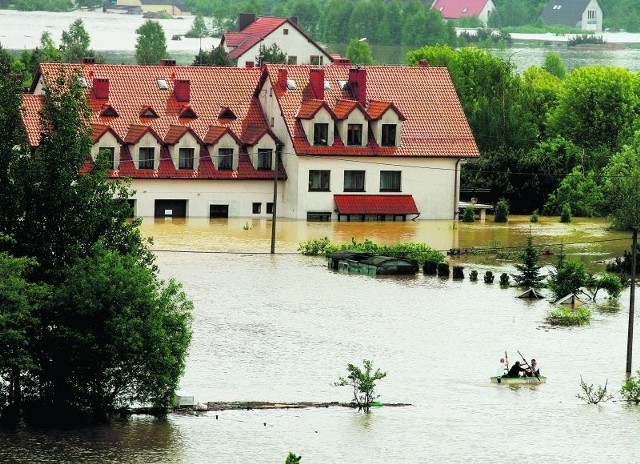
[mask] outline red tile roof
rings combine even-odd
[[[381,118],[389,109],[393,110],[401,121],[407,120],[404,116],[395,105],[391,102],[370,101],[367,110],[369,116],[372,120],[376,120]]]
[[[344,146],[338,141],[332,146],[312,146],[308,142],[297,115],[305,100],[314,99],[309,82],[311,66],[266,64],[263,79],[269,79],[276,95],[296,152],[303,155],[391,156],[416,157],[477,157],[479,152],[446,67],[367,66],[367,103],[364,108],[370,114],[379,112],[379,102],[392,102],[405,119],[402,127],[400,147],[381,147],[374,143],[362,147]],[[330,88],[325,91],[324,100],[330,108],[336,108],[340,100],[354,100],[347,87],[342,91],[337,81],[348,81],[349,66],[332,66],[323,67]],[[297,86],[297,90],[288,90],[278,85],[278,69],[286,69],[288,79],[293,79]]]
[[[257,17],[255,21],[240,32],[228,32],[224,34],[223,39],[225,44],[229,47],[235,47],[229,54],[230,59],[236,59],[273,32],[283,24],[288,23],[294,28],[293,24],[286,18],[264,17]]]
[[[297,117],[301,119],[312,119],[319,110],[324,107],[332,116],[337,118],[333,111],[327,104],[324,100],[314,100],[307,100],[303,101],[299,110]]]
[[[269,128],[255,92],[262,72],[258,69],[223,67],[144,66],[99,64],[65,64],[68,70],[79,69],[89,84],[87,94],[92,114],[90,123],[102,126],[109,126],[116,136],[127,143],[135,143],[147,131],[152,131],[159,140],[168,143],[175,141],[177,127],[187,127],[198,139],[211,144],[218,138],[210,131],[230,132],[240,145],[251,144],[258,132],[265,133]],[[23,119],[31,146],[37,146],[39,142],[39,125],[38,112],[42,106],[42,95],[24,95],[24,114]],[[104,99],[96,100],[90,87],[94,77],[109,80],[108,102],[118,113],[119,117],[101,117],[100,113],[106,103]],[[190,80],[190,97],[189,107],[198,117],[194,119],[180,117],[185,108],[184,102],[177,101],[174,95],[174,81],[179,79]],[[225,178],[231,175],[217,170],[211,165],[209,172],[201,159],[201,167],[195,176],[190,171],[188,176],[203,178]],[[162,177],[167,163],[161,163],[161,172],[137,170],[130,161],[131,170],[125,174],[134,177]],[[41,64],[35,81],[56,75],[61,64]],[[236,178],[273,178],[273,172],[263,170],[253,173],[246,169],[235,173]],[[140,110],[150,106],[157,114],[158,118],[140,118]],[[219,119],[220,111],[228,107],[237,119]],[[120,154],[125,168],[112,173],[116,177],[127,170],[127,158],[130,154]],[[158,80],[165,80],[169,87],[163,91],[158,84]],[[181,177],[187,175],[182,171],[178,171]]]
[[[478,17],[487,4],[489,0],[436,0],[431,7],[437,11],[440,11],[443,17],[449,19],[456,19],[464,17]]]
[[[349,115],[355,108],[359,108],[366,118],[368,119],[369,117],[366,111],[359,102],[352,100],[337,100],[335,104],[334,112],[338,120],[342,120],[346,119]]]
[[[419,214],[415,201],[411,195],[355,195],[334,195],[335,204],[340,214]]]

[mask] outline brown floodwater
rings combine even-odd
[[[567,254],[600,269],[599,261],[619,254],[630,245],[629,234],[609,232],[602,220],[579,220],[563,225],[553,218],[531,225],[526,217],[511,217],[509,224],[434,222],[378,223],[316,223],[277,221],[276,255],[270,255],[271,222],[250,220],[144,220],[142,234],[152,236],[162,277],[179,279],[194,303],[194,336],[180,389],[201,401],[248,400],[275,401],[349,401],[350,389],[331,386],[345,372],[347,363],[370,359],[389,374],[377,387],[382,403],[405,402],[413,406],[375,408],[369,416],[341,408],[291,410],[210,412],[199,416],[170,415],[165,421],[139,416],[126,423],[88,429],[0,431],[0,462],[225,463],[283,463],[289,450],[303,456],[303,463],[505,462],[593,462],[628,463],[640,461],[640,408],[615,401],[590,406],[577,399],[581,381],[607,386],[617,400],[624,377],[628,312],[628,289],[616,303],[601,297],[592,305],[593,319],[587,327],[553,329],[544,323],[551,302],[516,299],[519,290],[482,282],[458,281],[427,276],[373,277],[340,274],[327,270],[325,259],[301,256],[296,251],[299,242],[326,237],[335,242],[370,239],[379,242],[420,241],[442,251],[451,248],[501,248],[498,261],[495,253],[462,254],[455,259],[469,271],[513,272],[512,251],[522,248],[530,231],[536,243],[554,248],[563,242]],[[518,349],[526,358],[537,357],[548,383],[537,386],[508,387],[489,383],[498,359],[507,350],[512,363],[518,358]],[[634,348],[634,371],[640,363],[640,350]]]

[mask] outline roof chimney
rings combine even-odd
[[[100,99],[109,99],[109,80],[105,78],[93,78],[93,90],[95,98]]]
[[[176,64],[176,60],[170,59],[161,59],[160,62],[160,66],[164,66],[168,67],[175,66]]]
[[[291,23],[297,26],[298,24],[298,18],[296,16],[292,16],[288,18]]]
[[[80,63],[85,64],[95,64],[96,62],[96,61],[95,57],[83,57],[82,59],[81,57]]]
[[[286,91],[287,89],[287,70],[285,69],[278,69],[278,83],[281,88]]]
[[[348,79],[353,98],[363,105],[367,104],[366,103],[366,69],[358,67],[353,67],[349,69],[349,79]]]
[[[174,81],[174,95],[177,101],[186,102],[190,101],[190,81],[186,79],[178,79]]]
[[[313,94],[315,98],[320,100],[324,100],[324,70],[320,68],[311,68],[310,71],[310,77],[309,75],[311,89]]]
[[[428,67],[429,65],[427,61],[428,60],[422,59],[419,62],[419,67]]]
[[[238,23],[238,32],[242,31],[243,30],[251,24],[256,21],[256,15],[251,13],[241,13],[239,14]]]

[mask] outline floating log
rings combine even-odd
[[[291,403],[285,402],[272,402],[250,401],[248,402],[210,402],[206,403],[210,411],[238,410],[267,409],[291,409],[314,408],[344,407],[353,408],[357,408],[356,403],[326,402],[295,402]],[[412,406],[411,404],[405,403],[383,403],[384,407],[393,407]]]

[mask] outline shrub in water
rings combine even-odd
[[[462,222],[469,223],[473,223],[475,220],[475,214],[474,207],[471,203],[465,207],[463,214],[462,221]]]
[[[448,277],[449,275],[449,264],[445,262],[442,262],[437,264],[437,275],[441,277]]]
[[[531,215],[530,220],[531,223],[537,223],[539,220],[539,215],[538,210],[534,210]]]
[[[584,325],[589,323],[592,314],[590,310],[584,306],[576,309],[561,307],[555,309],[549,312],[546,318],[547,322],[553,325],[566,326]]]
[[[487,283],[493,283],[494,281],[494,276],[492,272],[493,271],[486,271],[485,275],[484,276],[484,282]]]
[[[565,203],[562,208],[560,218],[560,222],[564,223],[568,223],[571,222],[571,206],[567,203]]]
[[[464,268],[463,266],[455,265],[453,267],[452,277],[455,279],[464,279],[464,274],[463,270]]]
[[[625,379],[622,386],[621,391],[622,396],[623,394],[624,399],[630,402],[634,402],[636,404],[640,404],[640,370],[638,370],[635,376],[631,376]]]
[[[478,279],[478,271],[476,270],[472,270],[470,273],[470,280],[473,281],[477,281]]]
[[[507,222],[508,218],[509,210],[509,206],[507,200],[501,199],[496,203],[494,219],[494,222]]]
[[[500,276],[500,285],[503,286],[508,286],[509,284],[510,277],[509,276],[507,273],[502,273]]]

